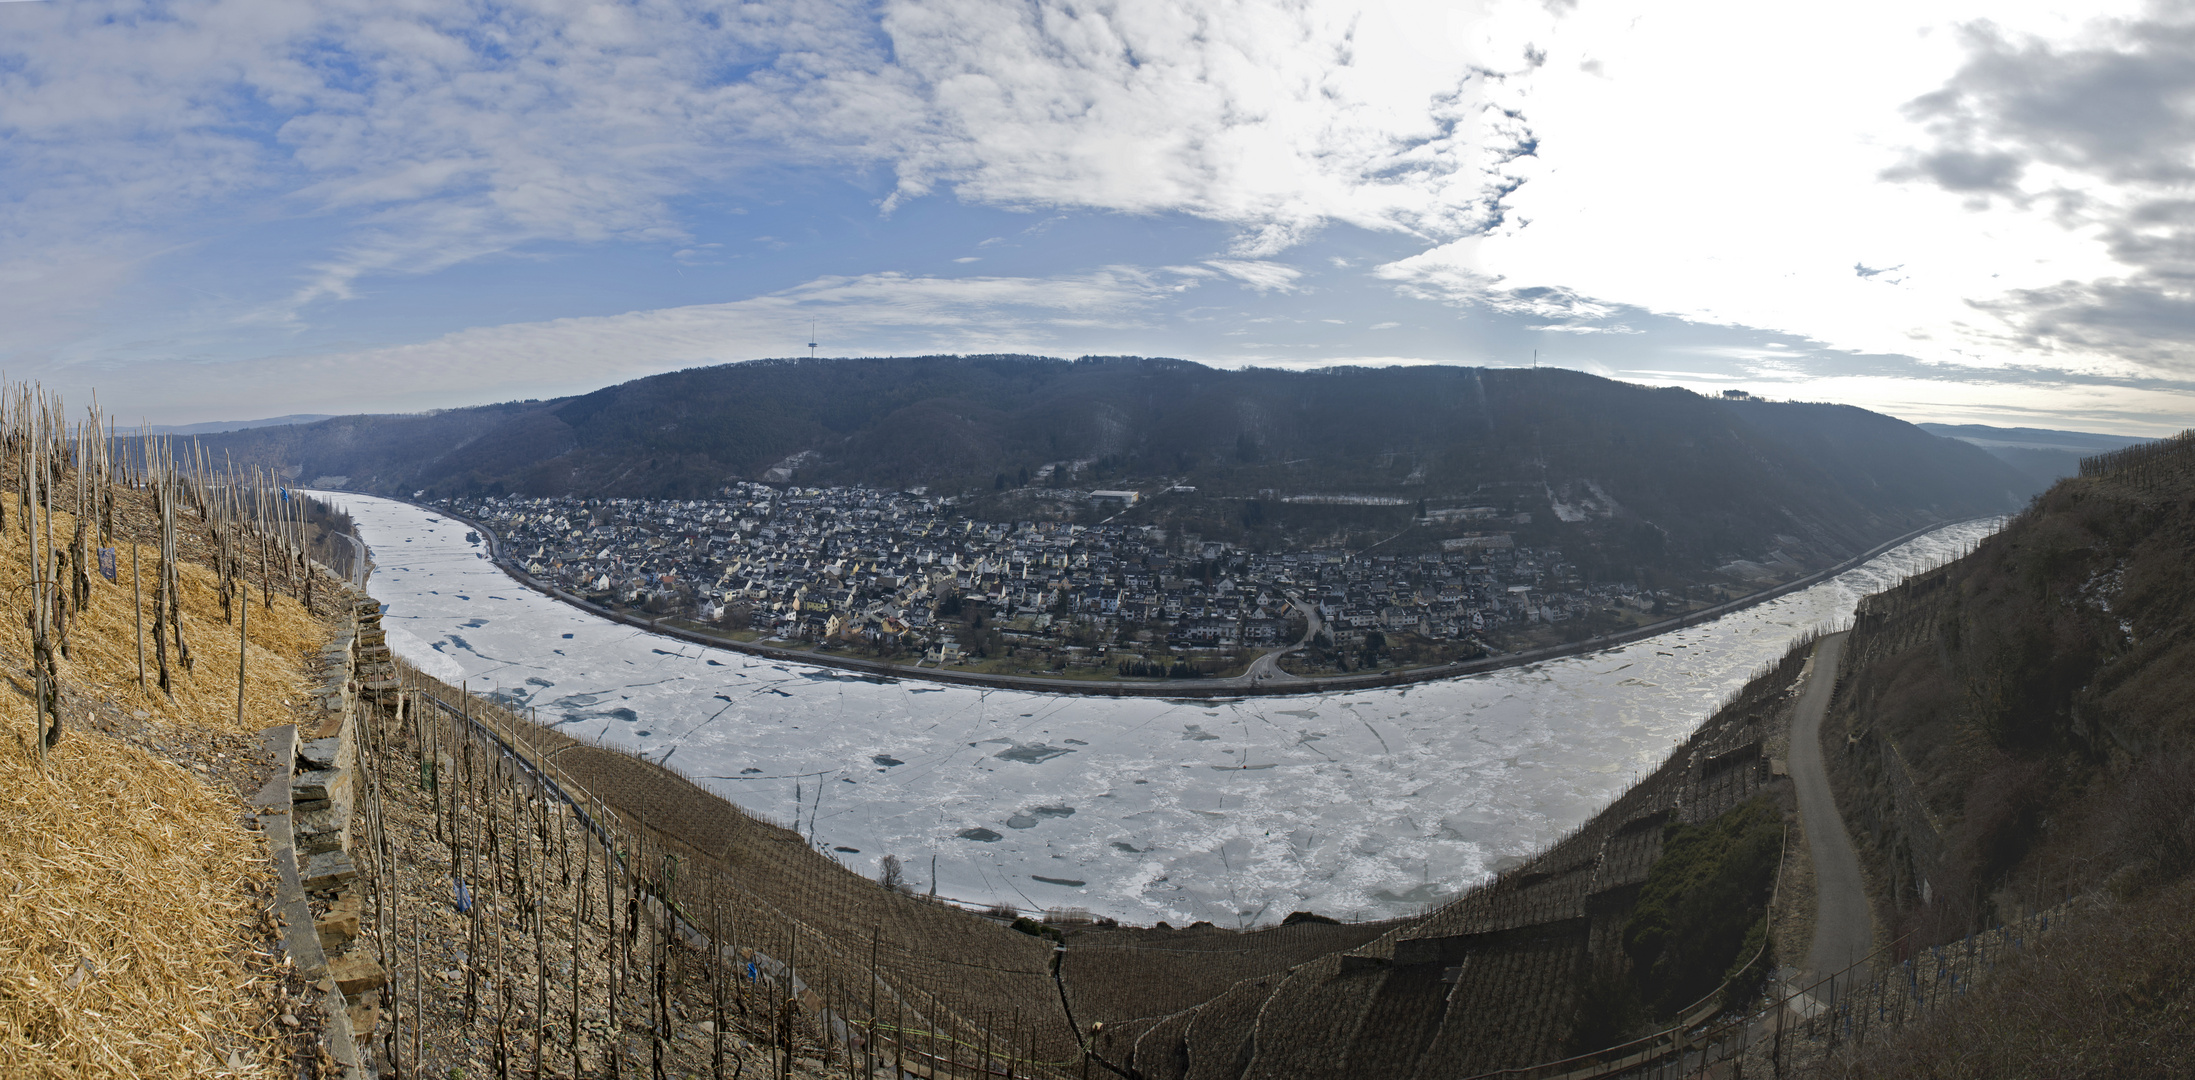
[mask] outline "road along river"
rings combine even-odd
[[[1717,620],[1603,652],[1455,679],[1372,691],[1214,701],[1074,696],[882,679],[693,645],[592,616],[518,585],[490,563],[463,523],[403,502],[331,493],[355,518],[377,564],[371,581],[395,652],[430,673],[535,708],[542,723],[669,763],[737,804],[797,829],[856,870],[872,874],[881,855],[898,855],[915,887],[962,900],[1030,908],[1075,907],[1133,922],[1270,923],[1297,909],[1362,919],[1408,914],[1477,882],[1587,819],[1805,631],[1847,621],[1859,598],[1963,553],[1999,522],[1959,524],[1913,540],[1829,581]]]

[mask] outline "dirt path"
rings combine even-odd
[[[1808,839],[1815,873],[1816,915],[1813,938],[1805,964],[1806,981],[1838,972],[1866,957],[1872,949],[1873,935],[1872,915],[1860,864],[1831,792],[1820,739],[1820,727],[1830,700],[1847,634],[1841,633],[1823,638],[1817,646],[1793,719],[1789,765]]]

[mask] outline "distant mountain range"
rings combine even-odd
[[[230,421],[212,421],[178,425],[152,425],[146,430],[155,435],[177,435],[188,436],[214,434],[261,427],[309,424],[332,418],[332,414],[291,414],[284,416],[252,420]]]
[[[576,397],[397,416],[355,416],[203,436],[204,444],[239,461],[275,466],[304,481],[405,496],[510,493],[698,498],[737,480],[926,488],[971,499],[970,512],[1015,517],[1079,513],[1068,490],[1134,490],[1141,499],[1128,518],[1275,544],[1368,543],[1390,533],[1401,537],[1390,551],[1501,529],[1522,544],[1562,546],[1591,574],[1644,566],[1716,566],[1740,558],[1819,567],[1926,524],[2016,509],[2045,483],[1976,447],[1858,407],[1702,397],[1684,389],[1642,387],[1572,371],[1434,366],[1310,371],[1219,370],[1177,360],[1113,357],[1066,361],[1018,355],[884,359],[761,360],[661,374]]]
[[[2080,459],[2148,441],[2142,438],[2033,428],[2002,428],[1979,425],[1958,425],[1922,423],[1915,426],[1933,434],[1962,441],[1978,447],[2047,484],[2061,478],[2078,475]]]

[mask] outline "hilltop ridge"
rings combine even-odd
[[[1167,359],[936,356],[886,359],[761,360],[665,373],[574,397],[404,416],[357,416],[203,436],[211,452],[279,470],[303,483],[430,500],[493,494],[704,499],[739,481],[929,490],[997,520],[1099,520],[1133,500],[1122,518],[1260,547],[1359,546],[1394,537],[1386,550],[1435,549],[1444,540],[1501,529],[1526,546],[1562,546],[1587,574],[1633,577],[1640,567],[1695,577],[1736,560],[1784,557],[1817,569],[1924,525],[2016,510],[2041,483],[1979,449],[1852,406],[1704,397],[1682,389],[1641,387],[1568,370],[1431,367],[1307,371],[1219,370]],[[1096,506],[1092,490],[1134,493]]]
[[[2081,459],[2150,441],[2143,438],[2096,433],[2020,427],[2006,428],[1972,424],[1921,423],[1916,426],[1930,433],[1976,446],[2046,484],[2079,474]]]

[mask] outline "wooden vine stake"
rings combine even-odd
[[[178,661],[185,672],[194,669],[194,661],[187,643],[183,636],[180,615],[180,573],[178,565],[178,541],[174,500],[171,499],[163,526],[165,549],[163,564],[165,578],[166,606],[165,617],[168,624],[168,632],[175,644]],[[185,477],[176,483],[176,497],[196,494],[201,521],[206,517],[203,493]]]
[[[247,630],[249,606],[248,601],[239,605],[239,616],[237,694],[236,721],[238,730],[243,730],[244,709],[245,705],[248,643]]]
[[[165,462],[154,459],[155,449],[149,438],[148,428],[147,455],[159,532],[156,548],[157,563],[153,610],[153,637],[159,689],[173,697],[173,686],[166,642],[165,621],[170,561],[170,541],[173,525],[172,488]]]
[[[58,669],[53,657],[52,624],[52,583],[50,579],[51,509],[47,496],[50,486],[42,458],[44,403],[41,396],[32,396],[25,403],[25,417],[29,422],[24,455],[24,501],[28,509],[25,526],[33,569],[33,598],[31,616],[33,663],[35,678],[35,713],[39,730],[36,739],[42,764],[49,748],[58,743],[61,732],[58,704]],[[40,546],[41,532],[34,523],[40,512],[45,514],[43,551]]]
[[[139,565],[139,545],[134,539],[131,543],[132,555],[131,567],[133,595],[133,612],[135,619],[135,635],[137,670],[137,680],[141,690],[145,687],[145,670],[143,602]]]
[[[260,548],[260,566],[263,609],[272,611],[273,579],[270,569],[271,519],[268,488],[263,479],[259,479],[256,484],[257,490],[257,526]],[[255,469],[255,479],[261,475]]]

